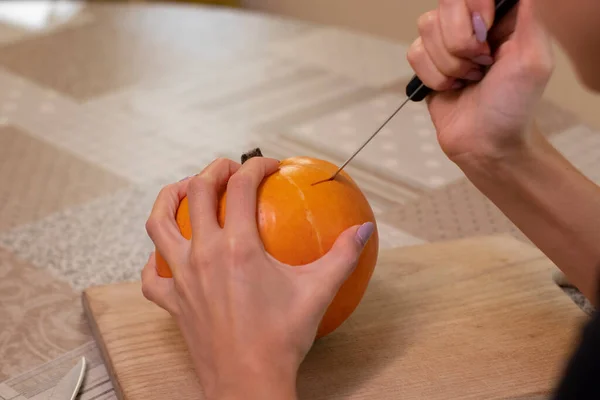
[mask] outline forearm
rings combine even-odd
[[[518,152],[500,157],[481,157],[465,156],[455,161],[479,190],[485,195],[542,251],[562,270],[571,282],[593,303],[597,304],[596,294],[597,288],[597,272],[600,265],[600,188],[584,176],[540,135],[535,135],[532,144]]]

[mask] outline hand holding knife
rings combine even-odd
[[[415,75],[408,84],[406,88],[406,93],[407,97],[400,105],[362,145],[345,161],[331,177],[313,184],[314,185],[325,182],[334,180],[339,173],[352,161],[355,157],[387,124],[409,101],[419,102],[425,99],[432,91],[429,87],[425,86],[419,77]],[[519,0],[495,0],[495,12],[494,23],[492,27],[497,25],[500,20],[507,15],[510,10],[517,4]]]

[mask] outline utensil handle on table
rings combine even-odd
[[[407,97],[411,97],[411,100],[417,102],[421,101],[427,97],[433,90],[423,84],[423,83],[417,75],[415,75],[407,85],[406,92]],[[519,0],[495,0],[495,7],[494,26],[517,4]]]

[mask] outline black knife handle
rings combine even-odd
[[[406,93],[407,97],[413,96],[411,99],[412,101],[419,102],[426,98],[432,91],[429,87],[425,86],[421,80],[417,75],[414,75],[410,82],[406,85]],[[517,4],[519,0],[495,0],[495,7],[494,26]],[[418,92],[414,92],[418,90]]]

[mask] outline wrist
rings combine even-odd
[[[283,400],[296,400],[296,395],[295,384],[283,381],[276,381],[254,380],[250,381],[241,381],[233,385],[228,385],[217,388],[212,394],[206,394],[207,400],[260,400],[264,399]]]
[[[456,156],[451,159],[471,180],[478,180],[483,179],[490,180],[509,180],[516,177],[522,179],[521,172],[529,170],[533,164],[537,164],[550,154],[555,153],[555,149],[540,132],[534,129],[524,136],[526,139],[520,141],[512,146],[502,147],[503,148],[492,147],[476,152],[464,153]]]
[[[250,371],[243,371],[239,373],[230,374],[226,377],[218,377],[212,388],[205,388],[206,400],[257,400],[261,399],[286,400],[296,400],[296,374],[282,371],[272,371],[264,369],[252,372]]]

